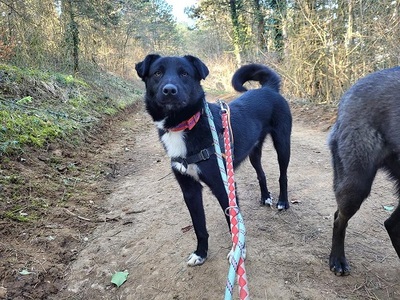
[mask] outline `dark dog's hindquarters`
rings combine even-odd
[[[333,185],[338,208],[334,216],[334,224],[332,240],[332,246],[329,263],[332,271],[337,275],[349,275],[350,267],[345,255],[344,247],[346,228],[349,220],[358,210],[370,193],[372,184],[378,169],[384,168],[396,183],[398,195],[400,199],[400,99],[400,68],[394,68],[372,74],[360,80],[342,97],[338,112],[338,118],[332,130],[329,141],[332,158],[334,177]],[[400,258],[400,208],[398,207],[384,223],[395,249]]]
[[[280,188],[280,192],[276,206],[280,210],[289,208],[287,189],[287,173],[290,157],[290,141],[292,121],[288,104],[283,97],[275,92],[271,89],[258,89],[248,91],[238,99],[234,101],[230,104],[231,110],[232,125],[234,134],[235,146],[234,144],[235,169],[245,159],[248,157],[256,172],[261,192],[261,205],[272,205],[272,196],[268,189],[266,179],[261,160],[262,156],[262,150],[265,139],[270,135],[277,155],[280,173],[279,182]]]
[[[204,110],[204,93],[199,82],[208,75],[208,69],[199,59],[191,56],[177,57],[163,57],[156,55],[148,55],[143,62],[137,64],[136,70],[146,85],[146,108],[159,129],[160,139],[167,153],[171,158],[172,168],[181,189],[192,220],[197,240],[197,247],[188,260],[188,265],[200,265],[206,260],[208,249],[208,235],[202,197],[202,181],[206,184],[217,198],[224,213],[228,206],[228,198],[221,177],[216,158],[212,150],[213,146],[212,136]],[[261,192],[261,202],[267,205],[271,200],[261,162],[262,145],[267,135],[270,134],[277,152],[280,171],[280,191],[277,207],[286,210],[289,206],[287,194],[287,172],[290,156],[291,114],[288,104],[279,93],[279,76],[265,66],[252,64],[240,68],[234,75],[232,81],[235,88],[244,91],[243,83],[250,80],[259,81],[263,86],[259,89],[249,91],[229,104],[234,143],[234,168],[238,167],[243,160],[249,157],[252,165],[256,170]],[[222,135],[220,105],[209,103],[217,132]],[[204,150],[211,151],[211,155],[204,159],[197,159]],[[228,225],[230,219],[225,215]],[[220,143],[223,148],[221,136]]]

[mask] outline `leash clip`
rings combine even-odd
[[[229,112],[228,111],[228,107],[226,103],[222,100],[219,99],[218,102],[220,105],[221,110],[221,114]]]
[[[239,207],[237,206],[228,206],[225,210],[225,215],[229,217],[231,213],[229,212],[232,210],[234,210],[233,216],[235,216],[239,214]]]

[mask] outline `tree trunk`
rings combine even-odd
[[[286,1],[278,0],[270,0],[270,5],[273,10],[272,20],[271,21],[273,26],[274,50],[278,53],[280,57],[283,57],[284,48],[284,40],[283,19],[285,18],[286,12]]]
[[[348,55],[351,50],[353,42],[353,28],[354,24],[353,17],[353,0],[348,0],[347,5],[348,3],[348,11],[347,30],[345,40],[346,54]]]
[[[68,46],[72,46],[73,68],[75,74],[79,71],[79,42],[80,44],[79,33],[78,24],[76,21],[73,4],[73,0],[67,0],[66,5],[67,3],[66,8],[69,19],[67,34],[71,34],[71,39],[72,45]],[[67,43],[68,44],[68,40]]]
[[[352,49],[354,45],[354,41],[353,30],[354,26],[353,5],[353,0],[347,0],[349,1],[344,1],[343,4],[347,5],[347,28],[345,36],[344,44],[345,50],[345,54],[346,66],[350,66],[347,70],[347,78],[351,78],[354,71]]]
[[[230,6],[231,18],[233,26],[233,33],[234,37],[233,38],[234,54],[236,58],[237,64],[239,67],[241,64],[241,49],[240,51],[241,36],[240,23],[237,8],[237,1],[235,0],[230,0]]]
[[[263,14],[261,10],[260,0],[253,0],[253,4],[255,16],[255,18],[257,26],[257,44],[258,48],[262,51],[267,49],[267,43],[266,38],[264,33],[265,29],[265,23]]]

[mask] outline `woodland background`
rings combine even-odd
[[[98,69],[129,79],[135,79],[134,64],[143,59],[146,54],[155,52],[166,55],[192,54],[202,59],[211,69],[211,80],[205,82],[206,88],[217,91],[230,90],[230,78],[236,67],[247,62],[260,62],[271,66],[283,76],[285,95],[294,99],[302,99],[316,103],[336,103],[343,92],[358,78],[372,71],[393,66],[399,64],[400,51],[399,0],[298,0],[294,1],[264,0],[199,0],[196,5],[187,8],[187,14],[195,21],[191,27],[177,23],[172,13],[172,7],[163,0],[0,0],[0,61],[17,66],[56,71],[73,74],[88,73]]]
[[[280,73],[283,83],[282,93],[290,102],[294,120],[305,120],[313,129],[298,127],[293,131],[291,197],[297,204],[284,216],[269,212],[271,223],[264,223],[265,213],[253,204],[247,206],[254,214],[250,220],[257,236],[253,254],[254,285],[258,287],[258,299],[265,299],[268,292],[273,300],[290,294],[295,299],[399,299],[398,271],[390,267],[398,259],[386,240],[378,234],[384,227],[377,219],[388,214],[379,205],[391,200],[389,185],[378,183],[358,228],[351,233],[357,242],[349,250],[355,267],[353,275],[344,281],[333,278],[328,269],[327,256],[334,196],[329,187],[329,172],[325,133],[316,132],[316,128],[328,129],[333,121],[338,102],[343,92],[359,78],[373,71],[398,65],[400,56],[400,1],[346,0],[200,0],[185,10],[193,21],[190,25],[178,23],[165,0],[0,0],[0,299],[79,299],[122,298],[123,294],[150,293],[138,299],[193,299],[198,296],[197,286],[206,286],[216,294],[223,288],[215,278],[216,270],[205,266],[195,271],[182,272],[183,257],[176,247],[182,240],[179,225],[158,226],[177,212],[175,189],[161,164],[163,152],[148,133],[155,132],[142,112],[144,86],[136,74],[134,65],[150,53],[169,55],[193,54],[204,61],[210,69],[210,76],[202,83],[208,94],[216,97],[233,96],[230,79],[237,66],[250,62],[265,63]],[[116,271],[114,261],[123,269],[131,265],[130,282],[120,289],[110,288],[111,272]],[[71,298],[67,291],[72,279],[89,285]],[[70,273],[77,260],[96,257],[81,270],[84,277]],[[244,192],[253,197],[254,186],[246,184]],[[220,266],[225,277],[226,260],[221,258]],[[173,270],[168,278],[161,269]],[[104,242],[98,237],[96,227],[100,229]]]

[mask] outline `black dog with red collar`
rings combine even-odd
[[[188,55],[181,57],[165,57],[155,54],[150,54],[141,62],[136,65],[136,70],[140,78],[145,82],[146,88],[145,102],[147,110],[158,128],[160,140],[171,159],[172,169],[181,189],[192,220],[197,240],[197,249],[189,256],[188,264],[192,266],[204,263],[208,250],[208,235],[202,197],[202,181],[209,187],[218,200],[229,226],[229,218],[225,214],[228,204],[228,199],[215,154],[212,136],[206,114],[196,114],[204,110],[204,91],[200,83],[209,73],[207,66],[198,58]],[[234,138],[234,168],[238,167],[248,156],[256,172],[260,187],[262,204],[272,204],[272,198],[267,187],[266,178],[261,163],[262,147],[266,137],[270,135],[277,153],[280,172],[280,193],[276,205],[280,210],[289,208],[287,185],[287,172],[290,156],[290,141],[292,122],[290,110],[287,101],[279,94],[280,78],[274,71],[263,65],[251,64],[239,68],[232,77],[232,85],[237,91],[245,92],[241,97],[229,103],[231,126]],[[218,135],[222,135],[221,107],[214,103],[208,103]],[[242,85],[250,80],[260,82],[261,88],[248,91]]]

